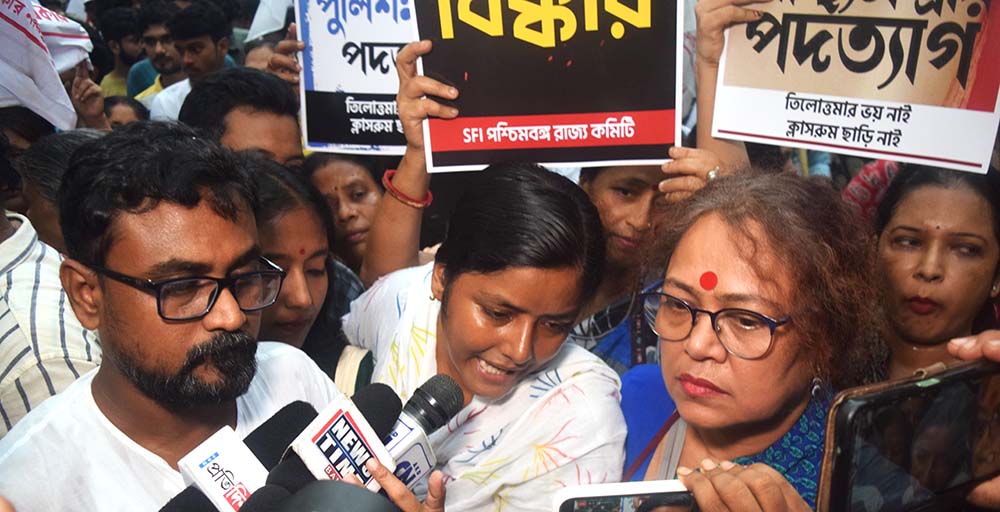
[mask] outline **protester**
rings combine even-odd
[[[301,164],[303,160],[300,131],[298,125],[298,102],[291,88],[276,76],[254,69],[238,68],[219,72],[205,78],[194,86],[179,113],[179,121],[197,129],[229,148],[235,150],[257,149],[279,164],[292,166]]]
[[[222,10],[209,0],[196,0],[189,6],[175,14],[167,23],[167,28],[178,52],[183,70],[187,78],[166,88],[157,95],[150,108],[152,120],[176,120],[186,97],[191,90],[193,83],[199,82],[210,74],[223,68],[229,45],[230,26]]]
[[[877,210],[878,250],[881,274],[885,276],[885,308],[889,321],[885,336],[892,353],[888,367],[888,377],[894,379],[911,376],[917,370],[941,362],[953,362],[946,345],[950,339],[973,335],[975,321],[982,313],[993,318],[994,311],[989,301],[1000,295],[1000,181],[995,171],[984,175],[906,164],[893,180]]]
[[[186,486],[176,466],[179,459],[226,424],[243,437],[287,403],[301,399],[320,409],[341,394],[306,355],[284,344],[256,342],[253,326],[263,309],[275,301],[285,273],[261,257],[254,220],[252,183],[230,153],[179,124],[134,123],[76,151],[60,190],[60,215],[68,252],[60,273],[70,304],[84,326],[99,331],[105,361],[54,398],[34,409],[0,444],[0,493],[22,510],[156,510]]]
[[[101,349],[94,332],[84,328],[67,305],[67,297],[59,280],[60,257],[56,250],[42,242],[29,219],[8,211],[0,220],[0,268],[4,269],[0,281],[0,366],[4,370],[0,377],[0,437],[4,436],[31,411],[36,409],[51,397],[67,388],[76,378],[97,366],[101,360]],[[8,159],[10,147],[5,137],[0,136],[0,188],[7,189],[18,186],[18,177]],[[28,149],[25,160],[40,152]],[[29,188],[30,178],[25,178],[25,188]],[[23,471],[29,466],[23,466],[13,471]],[[11,471],[3,471],[4,479]],[[45,144],[47,137],[43,137],[40,144]]]
[[[370,381],[373,366],[370,352],[351,347],[345,349],[349,356],[342,358],[347,342],[343,334],[340,316],[328,314],[326,300],[331,296],[330,266],[331,252],[329,242],[333,232],[329,209],[322,196],[305,178],[279,165],[255,156],[248,156],[245,166],[250,172],[258,197],[256,216],[263,254],[286,271],[286,277],[276,303],[263,312],[259,338],[280,341],[302,349],[330,376],[342,391],[349,395]],[[364,361],[360,364],[355,360],[358,356]]]
[[[593,352],[619,373],[623,373],[635,364],[645,362],[645,351],[638,336],[633,336],[630,319],[634,309],[635,294],[643,288],[647,276],[642,275],[643,260],[647,256],[655,202],[663,202],[657,188],[662,177],[660,168],[653,166],[627,166],[581,170],[580,185],[588,195],[600,214],[606,240],[607,265],[596,294],[581,314],[582,319],[570,335],[571,340]]]
[[[104,110],[112,129],[116,129],[120,127],[137,121],[149,119],[149,112],[147,108],[139,102],[131,98],[123,96],[114,96],[105,99]]]
[[[466,405],[446,430],[432,437],[433,448],[448,484],[446,508],[449,512],[507,506],[513,510],[550,510],[552,492],[567,484],[617,481],[624,433],[618,401],[619,377],[594,355],[565,340],[575,320],[600,280],[605,248],[598,214],[583,192],[567,179],[530,164],[497,165],[470,177],[470,184],[458,202],[447,234],[433,263],[388,274],[353,303],[343,329],[352,343],[371,349],[375,357],[374,381],[389,384],[405,401],[419,385],[438,372],[451,376],[462,389]],[[454,99],[458,92],[434,80],[416,76],[416,58],[431,50],[426,40],[403,48],[396,61],[400,78],[399,109],[408,147],[377,214],[365,263],[399,231],[395,221],[401,221],[408,248],[419,244],[410,231],[427,202],[427,178],[420,122],[429,115],[455,117],[455,109],[421,99],[425,94]]]
[[[136,11],[129,7],[120,7],[107,10],[101,16],[100,29],[102,37],[114,56],[114,68],[104,76],[100,83],[101,89],[106,97],[127,95],[126,79],[131,66],[141,58],[142,47],[140,40],[140,31]]]
[[[64,175],[74,152],[82,146],[103,136],[104,132],[88,129],[80,129],[48,135],[41,138],[19,158],[16,168],[22,179],[22,193],[25,203],[24,214],[34,227],[40,240],[62,254],[66,249],[59,222],[58,199],[58,191]]]
[[[149,108],[156,95],[164,89],[183,80],[186,76],[181,66],[181,60],[167,26],[167,22],[179,11],[173,3],[160,0],[151,0],[142,4],[138,14],[138,21],[142,44],[147,59],[136,64],[133,69],[144,65],[150,68],[154,77],[152,84],[133,93],[131,83],[129,87],[129,94]],[[130,69],[129,79],[134,75]]]
[[[711,510],[721,502],[736,510],[777,499],[788,504],[791,511],[815,505],[826,418],[832,391],[874,380],[880,351],[871,330],[880,320],[878,309],[871,307],[879,292],[868,284],[875,260],[866,231],[858,229],[854,215],[828,184],[794,175],[773,173],[727,177],[713,182],[676,210],[660,234],[656,251],[669,257],[662,289],[645,296],[645,308],[660,339],[662,374],[645,377],[665,384],[677,412],[655,410],[638,403],[625,410],[631,436],[642,441],[629,445],[655,447],[640,454],[630,453],[626,476],[637,476],[639,466],[647,462],[646,479],[679,478],[694,494],[702,509]],[[660,428],[651,431],[632,428],[637,418],[661,417]],[[761,492],[768,487],[781,490],[777,497]],[[648,404],[648,396],[635,399]],[[752,486],[754,478],[764,481]]]
[[[367,250],[367,236],[383,195],[381,178],[376,161],[371,157],[326,153],[315,153],[307,158],[303,167],[303,171],[313,184],[325,197],[333,214],[335,238],[334,245],[337,257],[355,273],[359,272]]]
[[[892,352],[882,372],[890,379],[906,378],[918,373],[930,373],[959,361],[985,358],[1000,362],[1000,331],[982,329],[997,326],[998,317],[993,302],[1000,293],[1000,202],[1000,183],[994,169],[985,176],[915,165],[903,165],[887,189],[875,215],[875,223],[879,233],[878,251],[884,289],[883,296],[888,323],[883,333]],[[973,487],[965,498],[969,505],[1000,511],[1000,476]],[[932,490],[939,490],[922,459],[913,463],[912,470],[921,477],[920,484]],[[881,500],[907,499],[907,495],[892,492],[880,485]],[[938,477],[949,475],[947,463],[943,458],[935,469]],[[866,467],[859,470],[859,478],[871,478],[873,469]],[[951,441],[964,446],[968,435]],[[914,444],[914,454],[928,446]],[[918,428],[904,423],[903,427]]]

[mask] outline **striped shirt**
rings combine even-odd
[[[26,217],[8,212],[7,216],[17,229],[11,237],[0,244],[0,437],[6,434],[14,424],[42,402],[65,388],[81,375],[96,367],[101,361],[101,352],[96,333],[85,329],[76,318],[60,282],[59,271],[62,258],[57,251],[39,240],[36,232]]]

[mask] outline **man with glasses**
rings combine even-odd
[[[285,273],[260,255],[253,211],[254,198],[248,177],[227,150],[179,125],[139,122],[127,126],[76,151],[60,190],[60,217],[68,253],[60,272],[72,308],[85,327],[99,331],[104,357],[102,365],[33,411],[0,442],[0,492],[20,510],[156,510],[185,487],[176,465],[179,459],[226,424],[243,437],[289,402],[303,399],[319,409],[340,395],[332,383],[304,353],[281,343],[256,343],[261,310],[275,302]]]

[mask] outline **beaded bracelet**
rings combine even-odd
[[[433,196],[430,190],[427,191],[427,197],[423,200],[418,200],[410,197],[397,189],[391,182],[391,178],[396,174],[396,170],[388,170],[383,174],[382,183],[386,191],[394,198],[405,205],[418,209],[422,209],[430,206],[433,200]]]

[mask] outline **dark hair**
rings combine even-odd
[[[138,14],[138,25],[140,35],[153,26],[160,25],[166,26],[170,19],[177,14],[179,10],[175,3],[161,0],[145,0],[139,9]]]
[[[43,197],[47,201],[55,205],[58,200],[59,187],[74,152],[80,147],[104,136],[105,132],[89,129],[78,129],[52,134],[41,138],[24,153],[17,164],[17,168],[24,180],[30,183]]]
[[[876,225],[877,233],[881,234],[892,219],[900,203],[912,192],[920,187],[929,186],[948,188],[963,188],[974,192],[981,197],[989,204],[992,214],[992,223],[995,236],[1000,242],[1000,174],[991,170],[986,175],[938,168],[920,165],[904,165],[889,186],[876,212]]]
[[[116,8],[129,8],[133,5],[131,0],[90,0],[84,4],[87,11],[93,13],[93,17],[96,23],[100,26],[101,18],[108,10]]]
[[[483,171],[472,175],[451,216],[445,238],[436,254],[436,262],[443,265],[446,285],[466,272],[491,273],[514,267],[556,268],[575,267],[582,271],[580,303],[586,303],[594,294],[602,278],[605,259],[605,242],[598,212],[583,191],[571,181],[536,164],[506,163],[492,165]]]
[[[55,127],[49,122],[33,111],[23,106],[10,106],[8,107],[0,107],[0,129],[8,129],[31,143],[46,135],[55,133]]]
[[[142,103],[130,97],[124,96],[113,96],[105,99],[104,108],[104,112],[106,116],[110,117],[112,108],[119,105],[123,105],[132,109],[139,120],[148,120],[150,117],[150,112]]]
[[[102,13],[100,20],[99,29],[102,36],[106,42],[119,42],[128,36],[135,36],[137,39],[141,33],[139,29],[138,18],[135,9],[128,7],[115,7]]]
[[[174,40],[187,40],[208,35],[215,43],[230,36],[231,30],[230,24],[223,10],[208,0],[196,0],[186,8],[176,13],[167,23],[168,29]]]
[[[232,111],[238,108],[247,108],[253,111],[271,113],[281,116],[287,116],[298,119],[298,101],[292,88],[283,80],[272,74],[250,68],[233,68],[219,71],[211,74],[195,85],[184,101],[178,116],[179,121],[199,130],[215,140],[220,140],[225,130],[225,117]]]
[[[11,150],[12,148],[6,134],[0,131],[0,195],[6,195],[6,193],[12,193],[20,189],[21,183],[19,174],[15,169],[12,160]],[[0,201],[0,207],[3,207],[2,201]]]
[[[316,171],[332,163],[339,162],[346,162],[362,167],[370,176],[375,183],[378,190],[383,191],[382,178],[385,172],[384,166],[375,158],[371,156],[314,152],[309,155],[304,161],[301,167],[301,172],[307,179],[311,180]]]
[[[239,152],[242,164],[249,172],[258,200],[255,215],[258,226],[272,223],[282,215],[297,208],[309,208],[319,218],[327,239],[327,245],[332,247],[334,239],[332,217],[328,204],[320,193],[310,182],[291,170],[266,158],[255,151]]]
[[[772,251],[794,285],[788,305],[794,305],[792,327],[801,333],[802,353],[811,358],[818,377],[839,390],[875,380],[885,357],[885,350],[878,337],[885,320],[879,306],[880,289],[871,282],[875,267],[876,254],[870,233],[827,180],[786,173],[747,172],[714,180],[686,201],[679,203],[668,211],[659,230],[653,254],[656,264],[667,263],[684,234],[700,219],[711,214],[718,215],[740,238],[738,245],[746,248],[745,260],[757,266],[756,254],[766,248]],[[758,277],[763,280],[774,279],[755,268]]]
[[[244,214],[253,216],[256,200],[249,177],[232,152],[205,138],[200,137],[191,129],[178,124],[141,121],[126,126],[80,148],[73,155],[59,191],[60,224],[69,256],[86,264],[102,265],[112,242],[111,225],[115,218],[122,213],[135,214],[150,211],[163,201],[193,208],[204,199],[221,218],[234,221]]]

